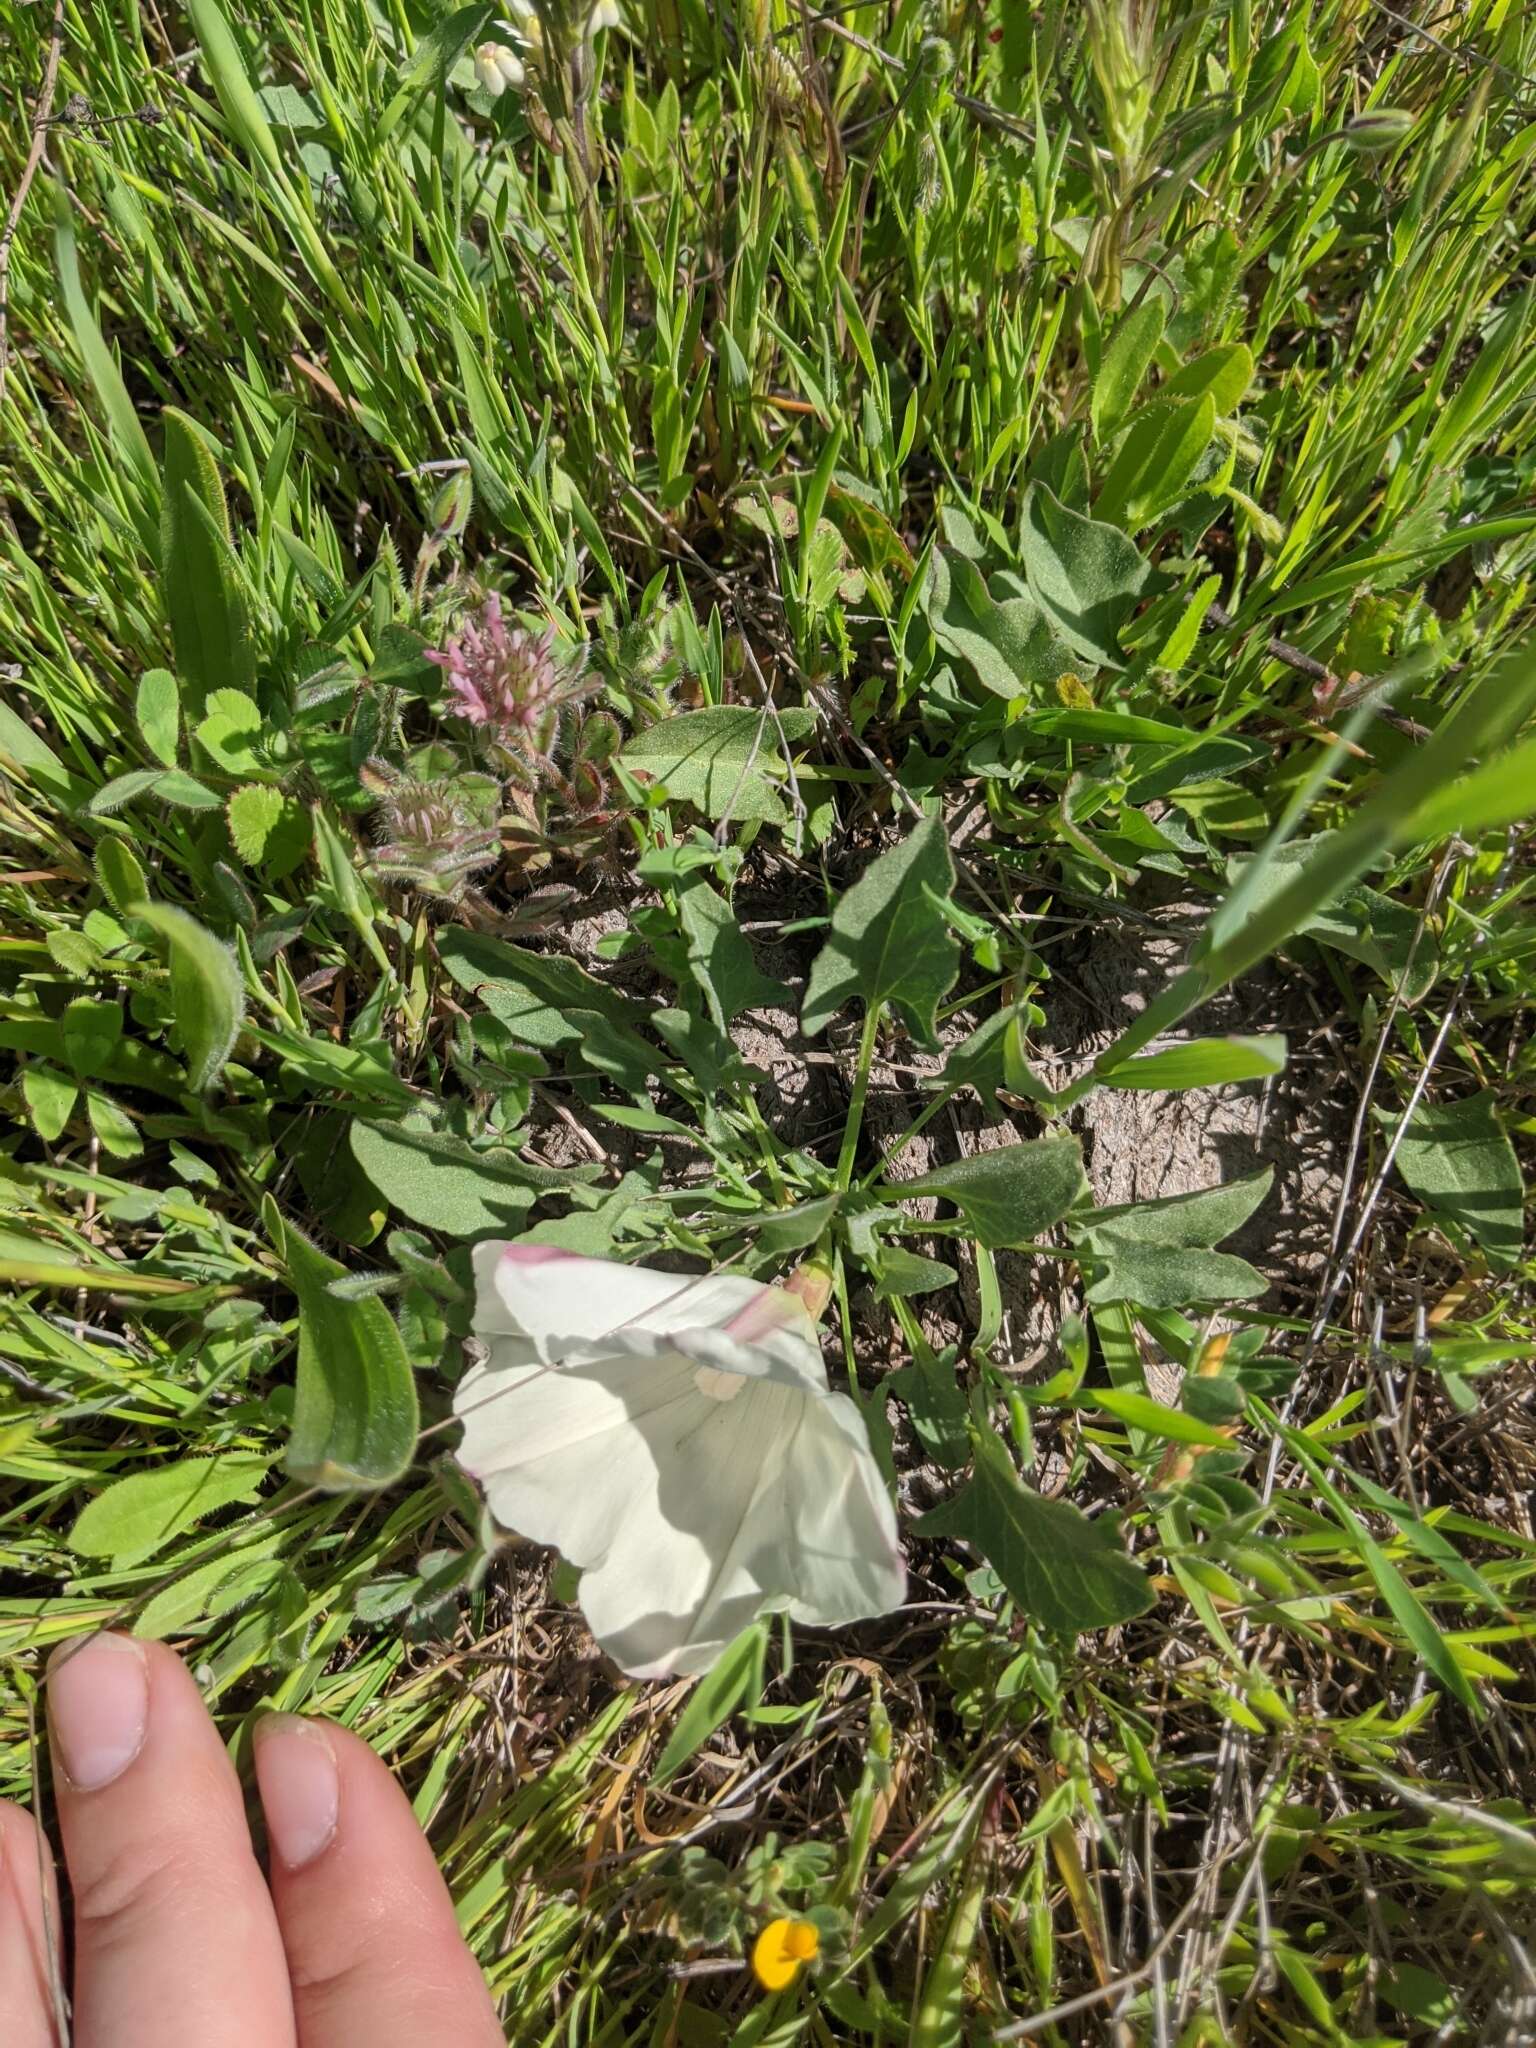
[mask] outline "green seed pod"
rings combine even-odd
[[[1416,125],[1414,115],[1403,109],[1377,108],[1360,115],[1346,123],[1339,139],[1360,153],[1375,154],[1391,148],[1406,138]]]
[[[430,515],[432,533],[440,542],[462,534],[468,522],[473,502],[473,484],[469,470],[465,468],[454,473],[445,482],[434,500]]]

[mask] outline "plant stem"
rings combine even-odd
[[[882,1006],[878,1005],[866,1011],[860,1039],[857,1064],[837,1171],[836,1185],[838,1192],[846,1192],[851,1186],[854,1162],[863,1119]]]

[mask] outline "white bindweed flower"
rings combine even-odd
[[[894,1610],[904,1598],[905,1578],[892,1507],[854,1402],[830,1390],[814,1324],[795,1295],[733,1275],[679,1276],[537,1246],[488,1242],[475,1246],[475,1333],[490,1353],[461,1380],[453,1407],[465,1430],[458,1461],[480,1482],[497,1521],[528,1538],[555,1546],[581,1573],[579,1600],[594,1637],[628,1673],[645,1678],[706,1671],[726,1645],[759,1614],[781,1611],[803,1623],[831,1628]]]
[[[586,27],[586,34],[589,39],[595,37],[599,32],[621,27],[622,15],[616,0],[596,0],[589,14]]]
[[[486,42],[476,48],[473,55],[473,64],[478,84],[491,98],[498,98],[510,87],[521,87],[526,75],[524,64],[513,51],[496,42]]]

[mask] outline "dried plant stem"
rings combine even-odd
[[[64,0],[55,0],[43,80],[33,116],[30,149],[0,237],[0,408],[4,402],[9,362],[9,278],[12,249],[26,201],[44,154],[61,59],[65,11]]]

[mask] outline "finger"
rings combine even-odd
[[[288,1959],[299,2048],[505,2048],[483,1976],[461,1938],[446,1886],[402,1789],[366,1743],[331,1724],[275,1715],[256,1728],[256,1772],[272,1849],[270,1880]]]
[[[118,1635],[99,1635],[61,1646],[49,1663],[48,1695],[56,1794],[75,1908],[75,2048],[292,2048],[294,2033],[284,1960],[271,1903],[251,1846],[238,1779],[190,1675],[168,1648]]]
[[[59,1957],[59,1910],[52,1859],[41,1832],[30,1815],[19,1807],[0,1803],[0,2040],[9,2048],[62,2048],[66,2035]]]

